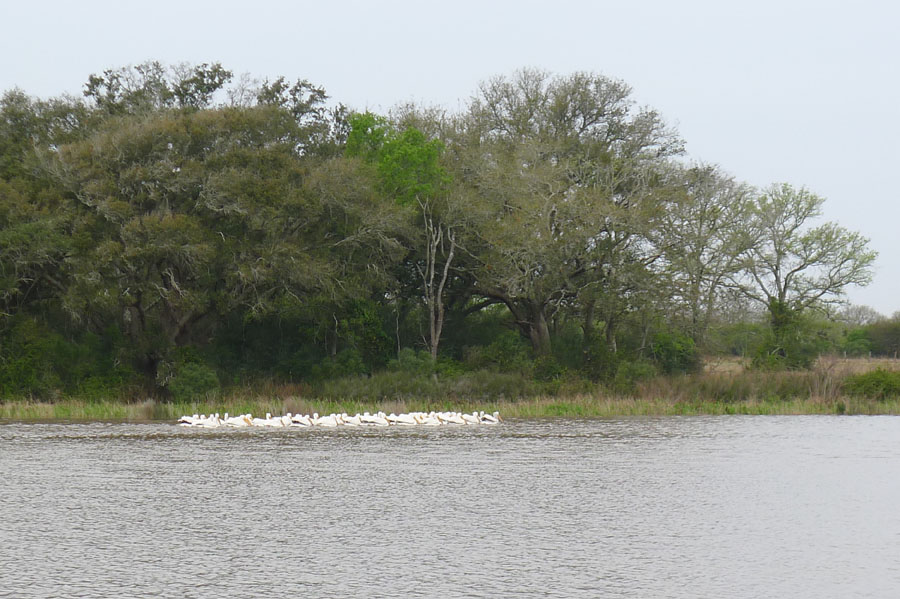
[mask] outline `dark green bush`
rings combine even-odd
[[[844,382],[844,391],[850,395],[881,400],[900,396],[900,371],[891,371],[879,368],[873,371],[847,377]]]
[[[821,354],[833,347],[830,330],[821,322],[795,313],[790,320],[777,329],[771,327],[759,340],[754,350],[752,363],[755,368],[766,370],[774,370],[785,369],[794,370],[810,368]]]
[[[667,374],[696,372],[701,367],[701,357],[693,340],[686,335],[673,331],[659,332],[654,337],[651,346],[651,352],[661,371]]]
[[[532,373],[535,380],[543,382],[547,382],[559,380],[566,372],[566,368],[560,364],[553,355],[539,356],[534,362]]]
[[[656,367],[651,363],[645,360],[637,360],[633,361],[623,360],[618,364],[615,376],[610,385],[613,391],[620,393],[629,394],[634,392],[638,382],[654,377],[658,374]]]
[[[388,372],[402,373],[423,376],[440,375],[444,377],[458,375],[466,371],[463,365],[451,358],[439,357],[437,361],[432,359],[430,352],[422,350],[416,351],[410,348],[404,348],[399,353],[397,358],[389,361],[387,367]]]
[[[582,374],[593,381],[608,381],[614,378],[622,358],[621,353],[613,352],[609,347],[605,339],[596,338],[588,347],[584,354],[584,358],[581,370]]]
[[[582,327],[583,323],[573,320],[564,322],[558,326],[553,336],[553,354],[557,362],[569,371],[582,369],[585,359],[585,341]]]
[[[495,368],[506,371],[526,368],[530,361],[530,347],[520,334],[514,331],[507,330],[502,333],[487,346],[468,347],[464,351],[464,363],[472,369]]]
[[[58,361],[60,350],[65,343],[58,334],[48,330],[34,319],[24,317],[13,319],[0,344],[0,393],[5,396],[31,396],[41,399],[49,399],[62,383],[54,367]]]
[[[849,331],[846,335],[841,344],[840,349],[846,356],[864,356],[871,353],[873,346],[871,341],[865,328],[859,328]]]
[[[865,327],[867,338],[871,341],[873,354],[882,355],[896,357],[900,354],[900,318],[894,317],[894,318],[873,323]]]
[[[197,398],[204,398],[214,394],[219,391],[219,381],[215,371],[205,364],[194,362],[189,362],[176,366],[174,375],[167,386],[172,395],[174,400],[179,402],[190,401]]]
[[[116,357],[122,339],[115,327],[111,327],[101,336],[86,332],[74,338],[68,338],[53,330],[44,320],[21,314],[7,320],[5,330],[0,331],[0,396],[22,396],[45,400],[53,399],[61,393],[69,393],[88,399],[120,394],[133,380],[136,374]]]
[[[311,368],[309,374],[309,378],[313,380],[318,380],[365,374],[370,373],[364,362],[361,353],[355,349],[349,348],[341,351],[332,357],[327,357]]]
[[[725,324],[711,327],[706,336],[704,348],[707,352],[745,357],[752,355],[755,349],[760,343],[760,339],[766,336],[768,328],[765,323],[755,322],[738,322],[740,323]]]
[[[435,364],[430,354],[424,351],[417,352],[411,348],[403,348],[398,354],[398,358],[388,361],[388,371],[425,375],[432,374],[435,370]]]

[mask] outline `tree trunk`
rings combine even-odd
[[[595,299],[590,299],[584,303],[583,323],[582,327],[583,331],[582,350],[586,355],[590,350],[594,340],[595,332],[594,312],[595,312]]]
[[[494,298],[503,303],[514,317],[515,323],[521,333],[531,341],[533,351],[536,356],[549,355],[552,349],[550,330],[546,316],[544,312],[545,305],[533,300],[514,300],[498,291],[492,290],[488,292],[483,292],[486,296]]]
[[[532,344],[533,350],[536,356],[545,356],[550,354],[552,349],[549,327],[542,306],[533,306],[531,313],[531,320],[528,332]]]
[[[605,325],[605,332],[607,347],[611,353],[616,353],[617,351],[616,330],[615,332],[616,324],[615,317],[609,316]]]
[[[333,358],[337,355],[338,336],[338,332],[339,322],[335,314],[332,314],[335,324],[333,334],[328,350],[329,356]],[[326,341],[328,336],[326,332]]]
[[[796,323],[796,313],[785,302],[777,300],[770,300],[768,305],[770,318],[770,323],[773,334],[775,345],[774,352],[778,355],[787,358],[788,354],[789,337],[794,331]]]
[[[429,322],[429,342],[432,359],[436,361],[444,322],[445,310],[443,299],[444,290],[448,279],[456,248],[456,237],[453,229],[439,222],[435,224],[431,216],[428,204],[420,201],[420,205],[423,210],[426,238],[426,260],[425,269],[419,268],[419,272],[422,279]],[[435,281],[437,270],[438,255],[444,253],[444,233],[445,229],[449,246],[439,280]]]

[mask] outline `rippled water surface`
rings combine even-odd
[[[900,417],[705,417],[574,421],[520,421],[489,427],[316,430],[193,430],[166,424],[0,424],[0,597],[722,597],[726,598],[900,597]]]

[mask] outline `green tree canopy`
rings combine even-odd
[[[681,142],[654,111],[636,108],[629,97],[631,89],[621,82],[587,72],[564,77],[552,77],[541,71],[521,70],[511,78],[499,77],[482,85],[461,125],[457,166],[459,180],[471,187],[478,200],[472,211],[479,214],[478,235],[483,241],[475,285],[478,294],[505,303],[537,353],[550,352],[549,317],[589,287],[618,285],[622,264],[653,259],[645,246],[649,222],[662,206],[653,193],[659,168],[666,158],[681,151]]]

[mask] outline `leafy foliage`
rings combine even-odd
[[[264,377],[294,383],[372,378],[378,397],[439,389],[437,380],[455,377],[455,393],[516,395],[516,388],[549,393],[599,382],[625,392],[655,372],[692,372],[704,350],[754,355],[757,366],[803,368],[824,350],[895,355],[900,349],[896,320],[866,319],[854,331],[823,324],[819,313],[850,285],[867,283],[874,254],[863,237],[833,224],[810,227],[824,200],[805,190],[782,185],[758,192],[710,166],[685,166],[675,163],[684,143],[655,111],[636,106],[626,83],[588,72],[557,77],[531,68],[486,81],[459,114],[407,105],[387,116],[349,112],[309,80],[236,81],[220,63],[166,66],[149,62],[90,75],[81,98],[36,99],[14,89],[0,97],[0,394],[52,398],[64,394],[95,398],[137,388],[186,401]],[[768,322],[743,307],[744,299],[766,311]]]
[[[413,127],[398,131],[389,124],[387,120],[367,112],[351,116],[349,120],[350,130],[345,151],[348,157],[358,157],[375,166],[381,191],[402,206],[414,206],[417,200],[436,197],[449,182],[449,178],[439,161],[444,148],[443,143],[436,139],[429,140],[421,131]]]
[[[701,357],[693,341],[689,336],[680,334],[676,332],[660,332],[655,335],[651,348],[652,354],[662,371],[667,374],[678,373],[688,373],[697,371],[701,365]]]
[[[864,356],[872,352],[873,345],[866,330],[861,328],[852,330],[848,332],[840,345],[840,351],[849,356]]]
[[[850,376],[844,382],[844,389],[848,394],[882,400],[900,396],[900,372],[886,370],[879,368],[873,371]]]
[[[174,375],[168,384],[168,388],[176,402],[184,402],[207,398],[218,391],[220,386],[215,370],[204,364],[193,362],[188,362],[178,366]]]
[[[897,357],[900,353],[900,318],[895,317],[889,320],[881,321],[869,325],[865,328],[866,336],[871,341],[873,354]]]

